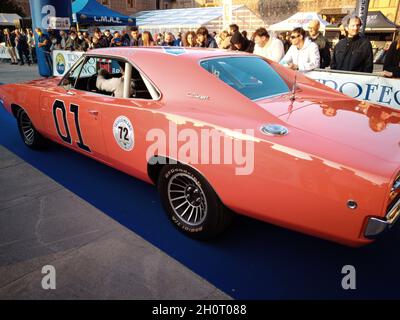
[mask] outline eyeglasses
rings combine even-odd
[[[291,35],[290,38],[293,39],[297,38],[301,35]]]

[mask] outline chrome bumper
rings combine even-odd
[[[386,216],[385,219],[382,219],[374,217],[369,218],[365,229],[364,236],[367,238],[373,239],[375,238],[383,232],[388,229],[392,227],[396,221],[400,216],[400,199],[398,199]]]

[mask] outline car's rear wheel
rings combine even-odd
[[[226,229],[231,220],[231,213],[222,203],[208,182],[195,170],[187,166],[178,164],[174,165],[167,165],[163,167],[158,178],[158,190],[160,194],[163,205],[170,219],[177,228],[191,237],[198,239],[209,239],[216,236]]]
[[[28,115],[24,109],[20,109],[17,115],[17,122],[20,134],[22,138],[25,145],[33,149],[42,149],[47,145],[47,140],[37,131]]]

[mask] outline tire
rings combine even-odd
[[[178,164],[164,166],[160,173],[157,186],[163,206],[169,218],[176,227],[185,234],[193,238],[203,240],[214,238],[225,230],[231,222],[232,216],[231,212],[224,206],[208,182],[195,170],[187,166]]]
[[[32,149],[38,150],[43,149],[46,147],[48,141],[37,131],[28,115],[24,109],[20,109],[17,114],[17,123],[20,134],[23,141],[25,145]]]

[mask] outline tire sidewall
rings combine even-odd
[[[170,219],[177,228],[192,237],[206,237],[212,234],[214,229],[218,222],[218,215],[221,205],[215,192],[206,180],[192,168],[177,164],[179,165],[168,165],[164,167],[160,174],[158,181],[158,190],[160,194],[162,202],[166,212]],[[178,173],[182,173],[190,176],[197,186],[203,190],[207,204],[207,211],[205,219],[200,225],[192,226],[179,219],[176,214],[170,203],[168,195],[168,187],[169,181]]]
[[[34,146],[35,141],[37,133],[36,129],[33,127],[33,123],[32,126],[32,127],[34,134],[32,141],[32,143],[29,143],[26,138],[22,128],[22,118],[24,114],[31,120],[29,116],[25,110],[21,109],[18,113],[17,118],[18,128],[23,141],[26,146],[30,147]]]

